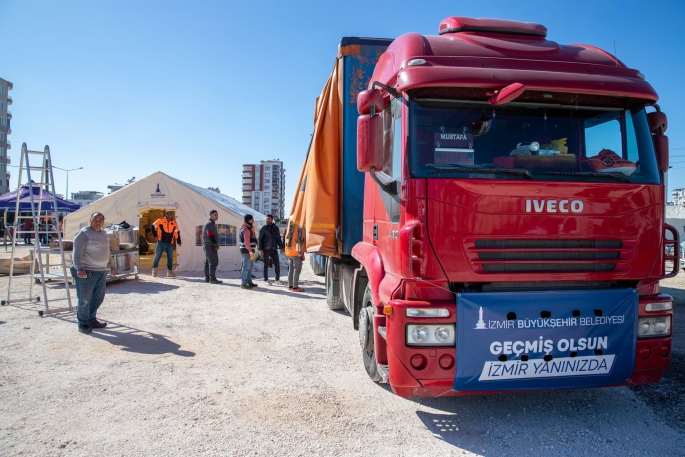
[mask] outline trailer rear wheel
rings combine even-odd
[[[326,259],[325,281],[327,302],[329,309],[334,310],[340,310],[344,309],[344,305],[341,297],[339,293],[335,295],[334,291],[337,289],[339,291],[339,287],[334,289],[333,268],[334,270],[333,261],[330,257]]]
[[[367,286],[363,299],[362,306],[359,317],[359,337],[363,358],[363,363],[366,371],[370,378],[375,382],[380,381],[381,377],[379,373],[375,355],[374,340],[373,317],[375,308],[373,304],[370,288]]]
[[[310,265],[312,269],[314,274],[318,276],[324,276],[325,274],[325,268],[321,267],[316,258],[314,254],[310,255]]]

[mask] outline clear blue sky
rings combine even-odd
[[[548,38],[564,44],[587,43],[613,52],[615,39],[618,57],[630,67],[641,70],[660,95],[659,103],[668,116],[672,163],[668,187],[685,187],[685,113],[676,101],[685,84],[684,34],[685,1],[454,1],[311,1],[289,2],[266,0],[260,2],[164,1],[16,1],[0,0],[0,30],[3,38],[0,53],[0,77],[15,83],[10,157],[17,166],[22,141],[34,150],[50,144],[54,164],[66,168],[85,167],[70,174],[69,192],[81,190],[106,191],[106,185],[159,171],[203,187],[218,186],[225,193],[240,200],[241,164],[280,157],[287,171],[287,213],[312,130],[314,104],[333,66],[341,36],[394,37],[410,31],[436,35],[440,20],[449,16],[492,17],[543,23],[548,29]],[[56,169],[57,191],[65,191],[65,173]]]

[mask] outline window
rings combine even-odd
[[[0,117],[0,125],[4,125],[4,118],[2,117]]]
[[[4,92],[4,87],[2,86],[0,86],[0,94],[3,94]]]
[[[4,140],[4,132],[0,132],[0,141]]]
[[[270,178],[270,173],[265,173],[265,178]]]
[[[660,180],[652,140],[643,103],[633,99],[626,110],[625,99],[585,96],[585,104],[572,103],[576,94],[554,93],[555,106],[549,99],[550,94],[528,91],[514,103],[493,108],[481,103],[481,95],[465,89],[454,89],[460,99],[443,98],[421,88],[413,94],[409,106],[408,131],[408,158],[410,175],[417,178],[482,179],[603,182],[609,183],[624,182],[658,184]]]
[[[4,109],[4,102],[0,102],[0,109]]]
[[[237,233],[236,226],[229,225],[223,224],[216,224],[217,226],[219,246],[236,246],[237,238]],[[196,239],[196,246],[201,246],[203,243],[202,234],[204,226],[200,225],[196,227],[195,233]]]

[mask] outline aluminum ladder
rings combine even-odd
[[[42,152],[28,150],[26,143],[23,143],[19,168],[16,205],[15,210],[15,229],[13,233],[10,272],[7,293],[7,299],[2,301],[2,305],[41,301],[41,295],[34,293],[35,284],[40,279],[42,294],[42,300],[44,309],[37,312],[40,316],[73,310],[71,301],[68,271],[66,267],[62,235],[59,228],[57,200],[55,194],[53,170],[49,146],[46,145]],[[41,235],[45,235],[49,242],[49,234],[54,233],[50,229],[51,221],[56,229],[59,243],[59,253],[62,271],[62,275],[52,275],[45,271],[43,260],[43,249],[40,242]],[[12,290],[14,267],[19,264],[28,264],[30,272],[29,290]],[[15,260],[15,251],[17,239],[26,234],[33,234],[36,238],[28,260]],[[46,279],[63,278],[66,295],[64,298],[49,299]],[[29,190],[30,210],[31,216],[21,216],[21,190],[24,171],[26,171],[27,185]],[[67,307],[50,309],[50,302],[67,300]],[[33,230],[24,230],[23,223],[28,219],[33,221]],[[40,172],[40,181],[35,183],[32,179],[32,172]],[[33,156],[40,161],[40,166],[32,166],[29,159]],[[52,202],[52,210],[47,210],[43,204]],[[35,272],[35,265],[37,261],[39,268],[39,279]],[[39,189],[36,196],[33,189]],[[43,227],[41,220],[46,222]]]

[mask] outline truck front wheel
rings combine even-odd
[[[374,347],[374,340],[373,317],[375,308],[373,304],[370,288],[367,286],[363,299],[362,306],[359,316],[359,339],[362,351],[363,359],[363,363],[367,373],[374,382],[380,381],[381,377],[378,370]]]

